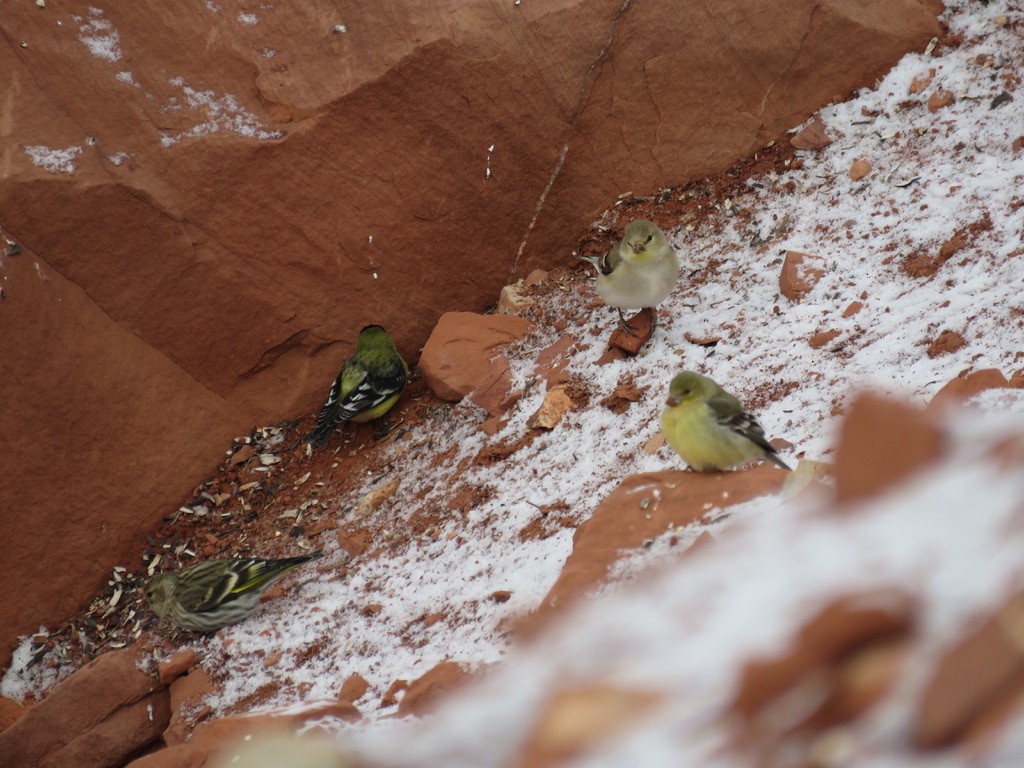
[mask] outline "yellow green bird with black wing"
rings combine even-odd
[[[361,330],[355,353],[346,360],[319,414],[316,425],[305,440],[317,447],[326,442],[337,425],[346,421],[367,422],[385,415],[399,400],[408,379],[409,369],[386,330],[378,325],[368,325]]]
[[[786,470],[791,469],[778,455],[776,450],[766,439],[764,430],[752,415],[744,410],[739,400],[724,390],[713,379],[691,371],[685,371],[672,378],[667,408],[662,413],[660,423],[667,442],[694,471],[701,472],[732,469],[753,460],[763,458]]]

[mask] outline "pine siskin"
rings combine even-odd
[[[732,469],[754,459],[764,458],[787,470],[791,469],[778,456],[774,447],[767,442],[764,431],[752,415],[744,411],[739,400],[726,392],[711,379],[691,371],[685,371],[675,376],[670,383],[669,407],[663,411],[660,421],[662,430],[669,444],[693,470],[700,472]]]
[[[212,632],[222,627],[240,622],[255,610],[264,591],[290,570],[323,555],[320,551],[306,555],[274,560],[254,558],[203,561],[178,572],[156,574],[146,582],[144,595],[152,610],[159,617],[168,619],[184,629],[199,632]]]
[[[393,407],[401,395],[408,377],[409,369],[384,328],[378,325],[368,325],[361,330],[355,353],[344,364],[318,417],[316,426],[305,439],[313,445],[319,446],[325,443],[336,426],[344,421],[365,422],[381,417]]]

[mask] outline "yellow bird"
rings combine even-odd
[[[672,378],[668,403],[660,418],[661,428],[668,443],[694,471],[703,472],[731,469],[756,459],[764,458],[786,470],[791,470],[779,457],[774,447],[766,440],[764,431],[752,415],[744,411],[739,400],[725,391],[712,379],[691,371],[685,371]]]
[[[383,416],[396,404],[406,384],[409,372],[408,366],[397,350],[393,341],[384,328],[378,325],[368,325],[361,330],[355,353],[347,359],[335,381],[317,420],[317,424],[305,440],[317,447],[325,443],[336,426],[344,421],[366,422]]]

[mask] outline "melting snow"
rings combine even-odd
[[[35,165],[43,168],[50,173],[72,174],[76,169],[76,159],[84,150],[79,146],[72,146],[62,149],[57,149],[39,145],[34,146],[27,146],[22,149],[29,156]]]
[[[208,119],[181,133],[161,132],[161,144],[165,147],[170,147],[184,139],[202,137],[221,132],[232,132],[241,136],[263,140],[277,139],[283,136],[282,132],[267,129],[258,118],[243,107],[232,94],[226,94],[218,97],[213,90],[200,91],[188,86],[183,77],[176,77],[169,80],[170,84],[181,89],[185,103],[191,109],[205,113]],[[161,108],[165,111],[175,111],[183,108],[173,96],[169,103]]]
[[[79,24],[79,40],[87,46],[93,55],[110,62],[115,62],[121,59],[120,38],[118,33],[111,22],[104,17],[104,10],[94,7],[88,7],[89,17],[83,20],[81,16],[73,16],[74,21]]]

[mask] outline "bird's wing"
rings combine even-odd
[[[740,407],[739,401],[727,393],[721,392],[725,397],[735,400],[736,408],[727,412],[715,412],[719,422],[743,437],[749,440],[763,450],[766,458],[782,468],[790,470],[789,466],[784,463],[778,456],[776,449],[770,444],[766,438],[764,430],[754,417]]]
[[[403,390],[406,382],[407,370],[401,358],[393,357],[377,370],[372,371],[360,365],[353,366],[353,370],[347,373],[343,371],[342,379],[348,379],[342,383],[342,390],[345,394],[339,399],[337,408],[339,420],[348,420],[374,408]]]
[[[610,275],[620,264],[623,260],[622,253],[624,240],[615,246],[605,254],[598,266],[602,275]]]
[[[235,590],[241,578],[241,574],[236,567],[225,567],[225,561],[213,560],[199,564],[189,571],[189,580],[179,583],[175,592],[175,597],[184,610],[194,613],[200,613],[214,608],[223,603]],[[238,561],[243,564],[249,561]]]

